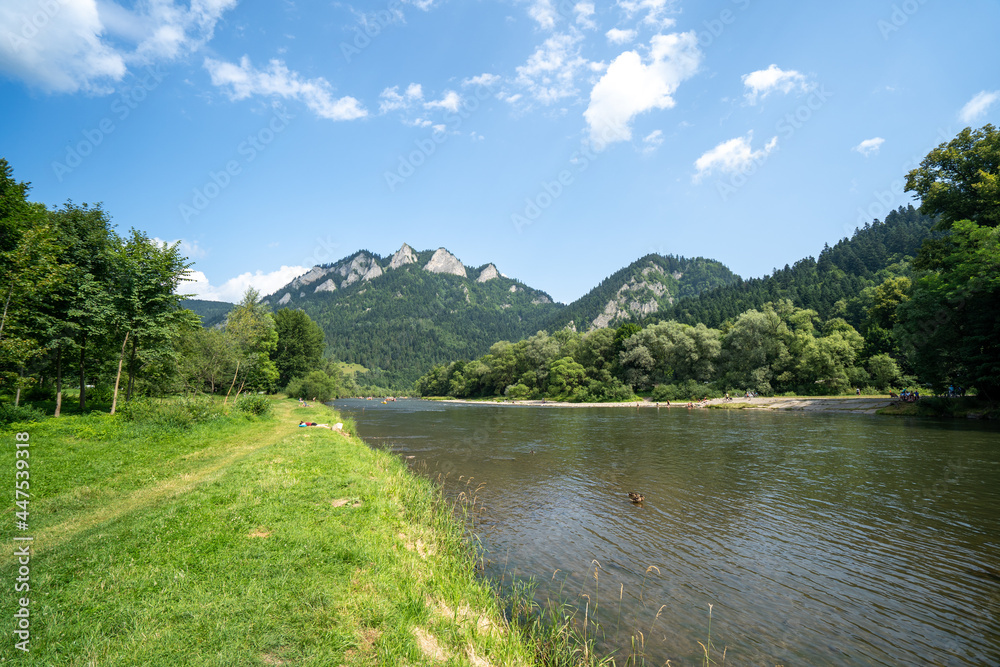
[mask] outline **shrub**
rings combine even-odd
[[[234,401],[233,406],[236,411],[252,416],[259,417],[265,417],[270,416],[272,409],[271,401],[265,396],[254,394],[243,394]]]
[[[171,428],[185,428],[194,423],[217,419],[225,416],[222,406],[206,396],[191,396],[176,400],[160,401],[147,398],[135,398],[121,405],[118,411],[124,421],[140,424],[145,424]]]
[[[28,406],[20,406],[16,407],[8,404],[0,404],[0,425],[4,425],[16,422],[37,422],[44,419],[48,416],[39,409]]]
[[[289,397],[326,402],[337,396],[337,381],[321,370],[310,371],[306,376],[293,379],[286,388],[286,392]]]

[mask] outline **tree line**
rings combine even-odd
[[[95,401],[114,413],[121,403],[139,395],[199,392],[237,396],[244,392],[271,392],[291,386],[303,395],[324,400],[352,390],[349,378],[343,378],[336,363],[321,359],[326,346],[324,331],[301,311],[285,310],[272,314],[253,289],[227,314],[224,327],[204,329],[198,316],[179,305],[191,263],[181,255],[178,243],[165,244],[134,228],[123,236],[116,231],[107,212],[99,205],[67,203],[53,210],[28,199],[30,184],[16,181],[9,163],[0,157],[0,391],[16,408],[23,400],[51,401],[54,416],[62,414],[64,393],[72,387],[82,413]]]

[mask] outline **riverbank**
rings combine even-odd
[[[813,412],[846,412],[866,414],[875,414],[880,410],[891,406],[899,400],[887,397],[779,397],[735,398],[730,401],[723,399],[711,399],[707,401],[690,403],[682,401],[666,402],[658,402],[648,399],[637,401],[609,403],[574,403],[534,400],[509,401],[496,399],[474,400],[452,399],[435,399],[442,402],[475,405],[526,406],[552,408],[579,408],[610,407],[640,409],[699,409],[703,408],[726,409],[758,409],[795,410]]]
[[[25,528],[14,533],[14,446],[4,447],[0,460],[12,477],[6,495],[7,537],[33,537],[29,566],[9,549],[0,559],[0,578],[11,583],[28,567],[27,652],[19,651],[10,632],[0,645],[0,661],[17,657],[19,664],[174,665],[178,664],[313,665],[441,664],[512,665],[533,663],[531,644],[507,625],[492,589],[476,576],[473,556],[460,524],[431,482],[411,474],[397,457],[368,447],[351,433],[318,427],[298,428],[300,420],[334,424],[340,417],[325,406],[305,408],[290,400],[274,400],[271,418],[250,418],[211,409],[184,427],[148,424],[100,414],[52,419],[3,430],[3,442],[14,443],[16,433],[27,433],[31,497]],[[12,591],[0,598],[0,615],[11,620],[23,604]]]

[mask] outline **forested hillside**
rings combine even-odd
[[[548,323],[548,330],[557,330],[571,323],[579,331],[618,325],[623,322],[638,320],[669,307],[677,300],[698,295],[706,290],[734,283],[740,278],[720,262],[699,257],[693,258],[649,254],[614,273],[585,295],[562,310]]]
[[[679,301],[646,318],[647,322],[670,319],[689,324],[703,323],[707,326],[716,327],[750,309],[759,309],[766,303],[788,298],[796,307],[814,310],[823,318],[843,316],[855,327],[861,324],[859,310],[848,308],[848,301],[861,295],[865,289],[880,284],[888,278],[910,274],[909,264],[925,240],[930,237],[934,219],[908,206],[889,213],[884,221],[876,220],[831,247],[825,247],[817,259],[806,257],[763,278],[736,281],[730,285],[703,292],[697,296]]]
[[[548,295],[500,274],[492,264],[471,270],[445,250],[417,252],[405,245],[391,257],[384,257],[363,250],[333,264],[317,267],[267,298],[273,308],[302,308],[326,333],[327,355],[339,361],[360,364],[370,371],[357,379],[361,382],[405,390],[435,363],[484,354],[497,339],[520,339],[539,331],[563,305],[553,303]]]
[[[180,302],[180,307],[190,310],[200,317],[203,326],[207,328],[222,324],[225,320],[226,316],[236,305],[232,303],[219,301],[212,301],[197,299],[185,299]],[[183,291],[183,284],[181,288]]]

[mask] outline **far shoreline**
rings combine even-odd
[[[467,399],[439,398],[422,399],[443,403],[513,407],[571,408],[621,408],[646,409],[745,409],[867,414],[878,414],[879,410],[896,405],[900,400],[888,397],[853,396],[849,397],[758,397],[750,399],[739,397],[726,401],[723,397],[699,402],[675,401],[668,403],[664,401],[657,402],[650,399],[636,401],[605,403],[574,403],[546,400]]]

